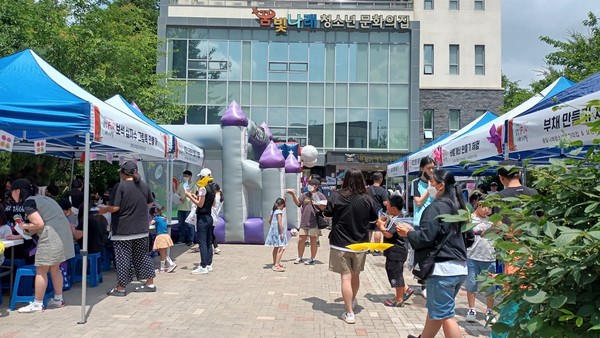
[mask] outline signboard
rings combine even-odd
[[[327,160],[328,164],[340,163],[350,163],[373,164],[387,164],[395,161],[404,156],[406,154],[400,153],[376,153],[378,152],[363,153],[355,152],[357,153],[339,152],[327,152]]]
[[[274,27],[277,33],[287,34],[288,28],[299,30],[303,28],[314,30],[318,28],[327,29],[410,29],[410,17],[407,15],[386,15],[372,14],[350,15],[328,14],[322,14],[319,16],[316,14],[297,14],[294,16],[288,13],[287,17],[278,17],[275,11],[271,9],[259,9],[255,7],[251,11],[259,20],[260,27]]]
[[[182,161],[199,166],[203,166],[204,158],[204,150],[190,143],[180,139],[176,138],[175,141],[175,158]]]
[[[387,177],[400,177],[405,176],[406,172],[407,161],[403,161],[399,162],[393,163],[387,166]]]

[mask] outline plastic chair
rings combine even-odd
[[[86,274],[88,283],[89,283],[90,287],[97,287],[99,283],[103,283],[102,268],[102,260],[101,253],[100,252],[96,253],[92,253],[88,254],[88,270]],[[73,283],[82,281],[82,259],[83,259],[81,254],[77,254],[73,259],[71,263],[71,282]]]
[[[112,269],[112,263],[114,260],[114,255],[111,249],[106,247],[104,248],[103,248],[101,256],[102,256],[102,271],[104,272],[111,271]]]
[[[35,301],[34,292],[34,287],[36,272],[35,266],[31,265],[26,265],[17,269],[12,295],[9,308],[13,312],[17,303],[27,303]],[[50,275],[48,272],[48,283],[43,301],[45,307],[49,298],[54,297],[54,292]],[[28,278],[30,282],[27,282]]]

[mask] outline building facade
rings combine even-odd
[[[385,164],[418,148],[432,138],[465,125],[485,110],[495,110],[502,105],[500,65],[500,4],[496,1],[426,1],[399,0],[395,1],[313,1],[162,0],[159,21],[159,35],[166,41],[158,72],[169,72],[169,81],[180,83],[179,102],[186,106],[186,116],[173,124],[217,124],[230,101],[236,100],[249,118],[258,123],[267,122],[276,141],[296,141],[301,145],[312,144],[323,155],[318,163],[322,175],[334,174],[350,166],[361,168],[366,171],[385,170]]]

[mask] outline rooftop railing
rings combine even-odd
[[[295,0],[250,1],[228,0],[169,0],[169,6],[192,6],[215,7],[238,7],[251,8],[255,7],[264,8],[286,8],[309,9],[322,8],[331,9],[340,8],[383,9],[406,10],[413,10],[413,0],[319,0],[315,1]]]

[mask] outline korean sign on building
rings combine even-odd
[[[294,16],[290,14],[285,17],[278,17],[275,11],[271,9],[263,9],[253,8],[252,12],[259,20],[260,27],[274,27],[277,33],[286,34],[289,28],[299,30],[303,28],[314,30],[318,28],[329,29],[410,29],[410,19],[408,15],[393,15],[365,14],[358,15],[322,14],[319,16],[316,14],[298,14]]]

